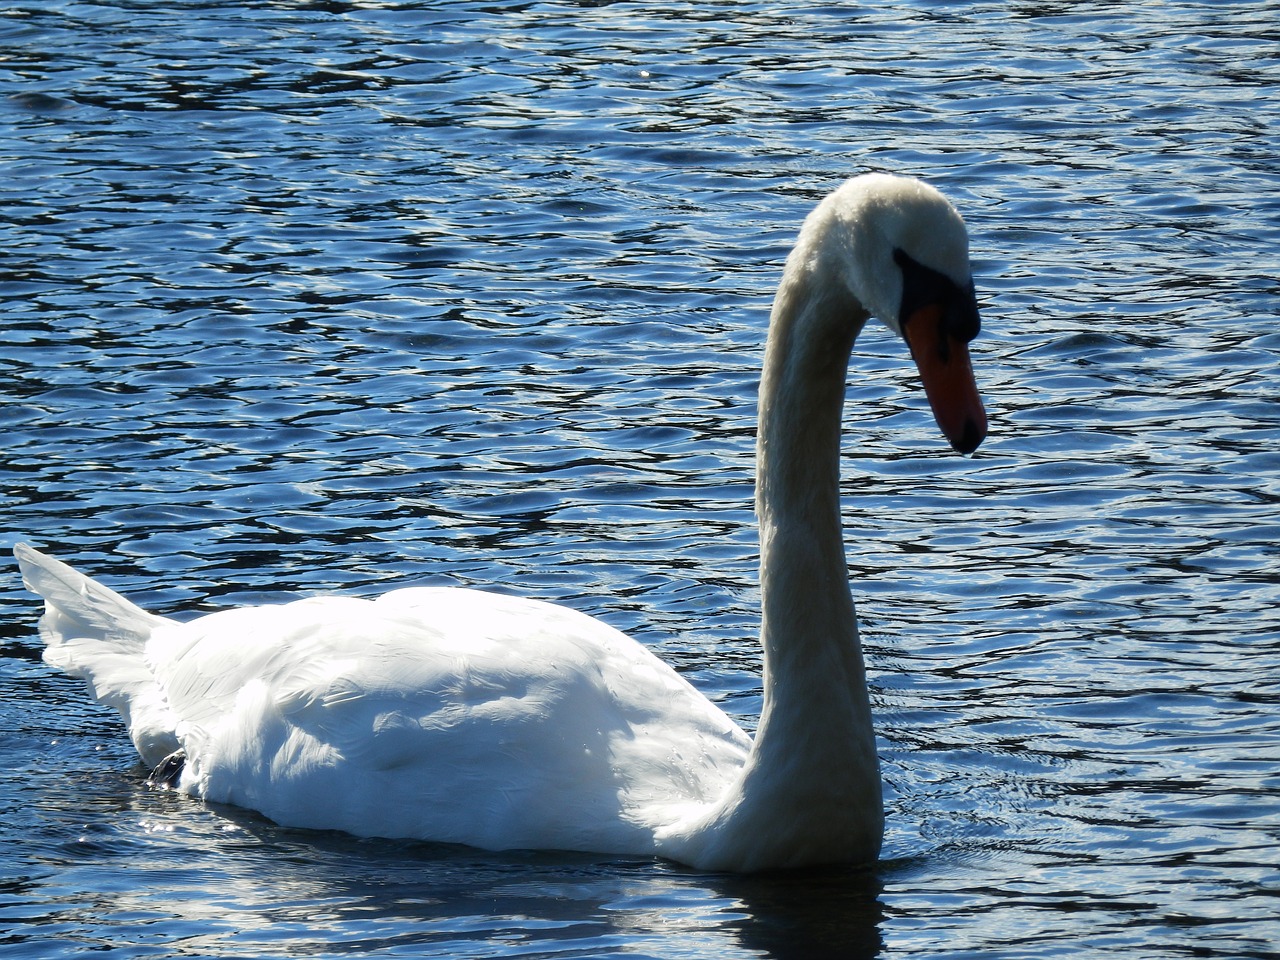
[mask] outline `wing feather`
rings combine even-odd
[[[343,829],[358,834],[424,837],[490,847],[631,847],[648,828],[641,808],[656,803],[703,801],[717,794],[746,756],[746,736],[683,679],[643,647],[597,620],[555,605],[453,588],[394,591],[375,601],[328,597],[220,613],[156,631],[148,648],[151,669],[167,695],[188,760],[182,787],[211,800],[252,807],[285,824]]]

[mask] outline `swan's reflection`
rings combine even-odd
[[[113,830],[82,843],[74,803],[66,806],[66,842],[46,844],[40,857],[51,869],[23,898],[57,906],[46,921],[74,927],[78,916],[95,925],[119,918],[120,942],[180,946],[184,952],[256,955],[284,942],[309,945],[315,954],[412,950],[417,956],[486,957],[517,947],[544,956],[625,953],[659,956],[733,956],[738,949],[774,958],[870,958],[881,950],[879,880],[872,872],[839,869],[740,876],[698,873],[660,860],[625,860],[545,852],[490,854],[461,847],[352,838],[346,835],[284,829],[240,809],[207,807],[188,798],[131,785],[123,778],[103,795],[101,807],[114,802]],[[86,902],[84,889],[59,897],[68,871],[85,867],[85,861],[117,858],[125,850],[130,868]]]

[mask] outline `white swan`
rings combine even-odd
[[[41,627],[46,660],[87,681],[91,694],[120,711],[141,757],[179,790],[207,800],[253,808],[280,824],[467,844],[490,849],[541,848],[666,857],[700,868],[744,871],[822,863],[873,861],[879,854],[883,822],[880,779],[862,655],[841,537],[838,486],[839,425],[849,352],[869,314],[906,336],[937,420],[954,448],[968,454],[983,440],[987,425],[966,349],[979,328],[963,222],[942,195],[914,179],[869,174],[847,182],[812,211],[788,260],[772,314],[759,401],[757,510],[760,524],[764,701],[755,741],[675,672],[637,643],[599,621],[560,606],[464,589],[402,589],[371,601],[331,596],[216,613],[181,623],[147,613],[112,591],[22,544],[15,549],[27,585],[47,600]]]

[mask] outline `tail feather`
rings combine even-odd
[[[123,648],[141,650],[151,630],[170,621],[146,612],[119,594],[75,570],[71,567],[24,544],[18,544],[14,549],[25,586],[47,600],[46,616],[41,625],[41,634],[47,643],[57,643],[64,638],[95,637]]]
[[[92,696],[119,711],[143,760],[155,764],[178,747],[173,732],[174,724],[164,697],[146,661],[146,645],[153,632],[174,622],[147,612],[122,596],[63,563],[20,543],[14,550],[26,587],[45,598],[45,612],[38,629],[45,644],[44,660],[70,674],[85,680]]]

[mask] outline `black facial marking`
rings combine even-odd
[[[165,757],[152,772],[147,781],[148,785],[154,787],[175,788],[180,781],[186,759],[184,751],[180,749]]]
[[[903,274],[903,292],[899,318],[900,325],[904,326],[908,318],[924,306],[937,305],[942,309],[941,325],[944,333],[943,343],[952,338],[964,343],[972,341],[979,334],[980,322],[972,280],[966,288],[962,288],[945,275],[921,264],[901,249],[894,249],[894,259]]]

